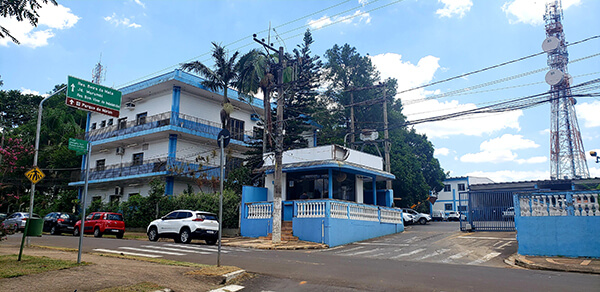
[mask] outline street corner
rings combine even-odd
[[[550,270],[555,271],[576,272],[583,273],[600,274],[600,259],[594,258],[579,258],[557,257],[531,256],[527,256],[516,254],[509,257],[505,262],[510,265],[513,264],[517,266],[529,269]]]

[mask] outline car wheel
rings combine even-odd
[[[179,238],[180,242],[186,244],[191,242],[191,238],[189,229],[185,228],[180,231]]]
[[[50,234],[52,235],[56,235],[58,234],[57,232],[57,228],[56,226],[52,226],[50,230]]]
[[[218,240],[205,240],[207,245],[215,245],[217,241]]]
[[[428,221],[424,218],[421,218],[420,217],[419,222],[421,225],[425,225],[427,222]]]
[[[95,228],[94,231],[94,237],[98,237],[96,238],[102,237],[102,233],[100,232],[99,228]]]
[[[122,239],[124,235],[124,231],[120,232],[119,231],[116,235],[117,240],[118,239]]]
[[[75,227],[77,228],[74,228],[73,235],[75,236],[79,236],[80,234],[79,235],[80,231],[79,233],[79,228]]]
[[[152,241],[157,241],[159,238],[158,233],[156,227],[152,227],[148,232],[147,235],[149,240]]]

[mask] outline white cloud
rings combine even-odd
[[[355,25],[362,23],[368,24],[371,22],[371,18],[370,14],[357,10],[353,14],[345,16],[336,16],[332,17],[324,16],[316,20],[309,20],[308,24],[312,30],[317,30],[334,23],[339,22],[348,24],[355,23]]]
[[[107,22],[111,23],[117,27],[122,25],[128,27],[136,28],[140,28],[142,26],[138,24],[133,22],[128,18],[123,17],[125,18],[119,19],[116,15],[116,13],[113,13],[112,16],[107,16],[103,18]]]
[[[583,126],[587,128],[598,127],[600,126],[600,115],[597,114],[600,112],[600,101],[595,100],[591,103],[579,103],[575,106],[577,115],[579,121],[584,121],[579,123],[584,125]]]
[[[27,21],[20,22],[13,18],[0,18],[0,26],[7,28],[14,37],[24,46],[34,48],[47,45],[49,39],[55,36],[55,30],[61,30],[68,29],[74,26],[80,18],[71,12],[71,9],[61,5],[45,4],[38,11],[39,16],[38,27],[34,27]],[[1,38],[0,45],[7,46],[9,42],[13,42],[8,38]]]
[[[481,152],[475,153],[469,153],[464,155],[459,159],[463,162],[480,163],[484,162],[497,163],[515,161],[520,164],[540,163],[546,161],[547,157],[534,157],[527,159],[517,159],[517,154],[512,151],[517,150],[536,148],[541,147],[532,140],[524,139],[522,135],[505,134],[500,137],[485,141],[481,143],[480,148]]]
[[[600,167],[589,167],[590,177],[595,178],[600,178]]]
[[[549,171],[524,171],[504,170],[499,171],[489,172],[477,171],[466,174],[469,176],[484,177],[488,178],[496,182],[512,182],[519,181],[542,180],[546,180],[550,178]]]
[[[28,94],[39,95],[41,94],[37,91],[31,90],[32,89],[27,89],[23,87],[21,87],[21,94]]]
[[[434,156],[445,156],[449,155],[450,151],[450,149],[446,148],[436,148],[434,151]]]
[[[461,19],[465,14],[465,13],[469,11],[473,4],[472,0],[437,0],[444,4],[444,8],[436,10],[436,14],[440,15],[440,17],[446,17],[450,18],[456,15]]]
[[[419,132],[424,133],[429,137],[446,137],[454,135],[464,135],[479,136],[485,133],[489,134],[504,129],[513,129],[520,130],[518,119],[524,113],[520,110],[497,114],[479,114],[474,117],[469,117],[418,124],[414,126]],[[402,55],[393,53],[370,56],[372,62],[381,74],[382,80],[391,77],[398,81],[398,92],[426,84],[432,81],[437,70],[442,70],[439,64],[439,58],[429,55],[420,59],[416,65],[402,59]],[[418,89],[400,94],[395,98],[401,98],[404,106],[403,113],[411,121],[477,108],[476,104],[461,104],[455,100],[442,102],[435,100],[424,101],[426,94],[441,93],[438,91],[434,92]],[[473,122],[473,118],[477,118],[477,122]]]
[[[513,0],[504,3],[501,8],[506,14],[510,24],[523,23],[533,25],[540,25],[544,24],[543,16],[545,12],[545,6],[546,2],[550,2],[552,0]],[[562,9],[565,10],[571,6],[580,4],[581,0],[562,0]]]
[[[141,8],[146,8],[144,3],[139,0],[134,0],[135,3],[141,6],[143,7]]]
[[[551,129],[548,128],[544,129],[540,131],[539,130],[539,134],[545,136],[549,136],[550,132],[550,130]]]

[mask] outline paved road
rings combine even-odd
[[[259,275],[244,284],[244,291],[449,291],[600,291],[600,275],[593,275],[559,272],[525,270],[497,266],[492,262],[503,255],[493,257],[487,261],[473,262],[482,259],[479,255],[471,256],[475,251],[462,257],[454,256],[452,264],[443,262],[461,248],[471,248],[480,253],[492,250],[502,253],[515,248],[509,237],[497,239],[482,233],[463,234],[451,230],[454,223],[435,223],[427,226],[412,226],[404,233],[324,251],[276,251],[223,247],[221,264],[237,266]],[[84,251],[88,252],[99,249],[149,254],[169,259],[207,264],[216,264],[215,247],[206,245],[199,241],[188,245],[176,244],[170,242],[156,242],[85,237]],[[44,236],[31,239],[32,244],[77,248],[77,238],[70,236]],[[20,236],[12,235],[7,243],[14,244],[19,242]],[[422,258],[440,249],[452,249],[429,257]],[[420,251],[408,256],[399,256],[422,248],[427,246],[425,251]],[[378,253],[388,253],[389,256],[372,256]]]

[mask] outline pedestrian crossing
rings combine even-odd
[[[160,258],[166,256],[177,256],[200,255],[208,255],[217,254],[218,250],[218,246],[202,246],[190,244],[155,243],[157,244],[144,243],[136,246],[122,246],[112,249],[101,248],[93,249],[94,252],[118,254],[154,258]],[[259,252],[262,250],[255,250],[232,247],[221,247],[221,254],[236,253]]]
[[[499,264],[499,257],[505,249],[517,244],[513,238],[471,237],[461,237],[447,238],[431,241],[424,240],[421,238],[410,236],[403,238],[399,234],[398,237],[372,241],[355,243],[318,252],[339,256],[350,257],[360,257],[378,259],[387,259],[405,261],[414,261],[435,262],[452,264],[475,265],[493,265],[489,263],[495,259],[495,265]]]

